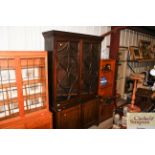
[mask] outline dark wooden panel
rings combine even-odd
[[[86,102],[82,104],[82,120],[83,128],[87,128],[91,126],[92,126],[92,125],[97,123],[97,111],[98,107],[97,103],[98,105],[97,99],[93,99],[95,100],[91,100]]]
[[[100,100],[99,102],[99,111],[98,115],[99,123],[113,116],[113,112],[114,106],[113,102],[111,100],[111,103],[107,103],[109,104],[105,103],[105,101],[101,102]]]
[[[56,120],[55,128],[64,129],[77,129],[81,128],[81,105],[77,105],[79,106],[76,106],[63,110],[60,112],[58,112],[55,114]]]
[[[61,31],[57,31],[53,30],[54,31],[43,32],[43,34],[44,38],[48,39],[45,41],[48,42],[50,45],[50,40],[47,40],[52,37],[58,38],[58,37],[60,38],[73,40],[78,39],[82,39],[80,38],[85,39],[91,40],[90,39],[92,40],[101,42],[102,41],[102,37],[98,36],[89,35],[76,33],[66,32]],[[51,48],[53,48],[53,46],[48,46]],[[52,49],[48,49],[46,50],[50,50]]]

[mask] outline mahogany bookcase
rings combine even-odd
[[[87,35],[83,34],[59,31],[50,31],[46,32],[42,32],[45,39],[45,50],[48,51],[49,88],[50,109],[53,113],[53,122],[54,128],[67,129],[89,128],[92,125],[97,124],[98,102],[97,94],[98,90],[98,84],[99,68],[101,49],[101,44],[102,38],[98,36]]]
[[[0,128],[26,128],[30,129],[35,128],[52,128],[52,114],[49,110],[48,95],[48,80],[47,51],[17,51],[19,52],[11,51],[1,51],[0,54]]]

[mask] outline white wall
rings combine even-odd
[[[18,50],[16,51],[23,50],[44,50],[44,39],[42,35],[42,32],[50,30],[59,30],[72,32],[83,33],[83,34],[100,35],[106,33],[109,29],[110,31],[110,27],[104,26],[54,26],[50,26],[40,27],[42,26],[34,27],[22,27],[14,26],[16,27],[10,26],[12,27],[0,27],[0,51],[7,51],[11,50],[13,51]],[[107,48],[106,47],[109,43],[109,37],[106,37],[102,44],[102,58],[105,58],[109,56],[109,52]]]
[[[125,47],[133,46],[137,46],[139,45],[139,41],[142,40],[151,41],[152,44],[155,44],[155,37],[145,34],[134,31],[133,30],[125,29],[126,30],[122,30],[120,34],[120,46],[127,46]]]

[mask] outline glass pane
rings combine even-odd
[[[11,114],[13,114],[19,112],[18,103],[10,103],[10,110]]]
[[[13,117],[14,115],[12,114],[15,114],[19,113],[18,100],[18,95],[16,83],[16,74],[15,65],[14,67],[15,62],[14,59],[8,58],[0,58],[0,119],[8,118],[12,116]]]
[[[30,111],[37,108],[45,108],[46,94],[46,84],[45,67],[45,59],[43,58],[30,58],[28,59],[21,59],[22,73],[23,86],[24,104],[24,108],[26,111]]]
[[[85,42],[83,46],[83,62],[82,60],[83,64],[82,77],[83,78],[82,81],[82,91],[81,89],[82,94],[88,94],[97,93],[98,81],[99,64],[100,48],[100,44],[94,43]]]
[[[78,93],[78,83],[79,75],[78,73],[79,69],[78,52],[79,54],[78,46],[78,42],[57,42],[57,48],[58,46],[57,55],[57,64],[56,68],[57,74],[57,85],[56,89],[57,93],[56,95],[57,97],[57,101],[69,100],[69,99],[77,97]]]
[[[1,70],[1,79],[3,84],[6,84],[11,82],[15,82],[16,81],[15,74],[15,70],[12,70],[8,69],[6,70]]]
[[[13,98],[17,98],[17,87],[9,87],[11,88],[7,88],[8,96],[8,97],[12,99]]]
[[[29,99],[24,101],[24,109],[26,110],[30,110],[36,108],[43,107],[44,103],[44,100],[40,97],[36,98]]]

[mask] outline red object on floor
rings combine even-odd
[[[137,106],[136,105],[132,106],[130,103],[128,106],[127,104],[128,110],[128,112],[141,112],[141,109]]]

